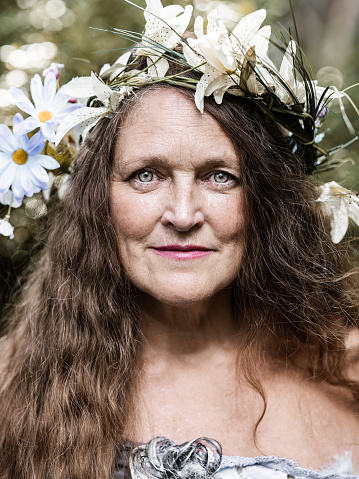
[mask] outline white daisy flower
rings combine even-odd
[[[8,215],[6,215],[4,219],[0,219],[0,234],[4,236],[8,236],[11,239],[15,238],[14,237],[14,227],[10,224],[9,219],[10,221],[10,216]]]
[[[339,243],[343,238],[349,226],[349,219],[352,219],[359,227],[359,197],[358,195],[343,187],[334,181],[332,181],[320,186],[321,194],[317,200],[319,202],[323,203],[324,212],[330,217],[331,225],[331,238],[334,243]]]
[[[54,143],[56,127],[68,114],[83,106],[76,103],[68,103],[69,96],[63,93],[61,89],[57,92],[57,82],[55,73],[50,71],[45,77],[43,86],[40,76],[37,74],[32,78],[30,86],[31,94],[34,104],[33,104],[21,89],[15,88],[10,89],[12,95],[18,108],[31,116],[21,123],[17,124],[16,128],[13,132],[17,135],[23,135],[36,129],[40,128],[45,138]]]
[[[48,185],[48,174],[46,169],[55,169],[59,167],[59,164],[53,157],[41,154],[45,144],[44,137],[40,131],[34,135],[29,139],[27,135],[16,135],[6,126],[2,124],[0,126],[0,195],[6,194],[10,186],[15,199],[20,203],[25,195],[31,197],[38,188],[42,190],[47,189]],[[23,120],[21,114],[17,113],[14,118],[13,125],[13,131]]]

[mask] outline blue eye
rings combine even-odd
[[[224,183],[228,182],[229,178],[230,175],[228,173],[221,171],[214,173],[213,177],[215,182],[220,183]]]
[[[151,182],[154,176],[152,172],[148,170],[146,170],[139,173],[138,172],[138,177],[139,181],[144,182]]]

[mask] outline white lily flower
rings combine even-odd
[[[128,50],[116,60],[116,62],[111,66],[108,64],[103,65],[98,75],[103,79],[107,79],[108,78],[111,82],[115,78],[123,73],[127,66],[128,61],[133,51]]]
[[[207,64],[199,68],[203,73],[202,77],[197,86],[195,100],[197,106],[203,113],[204,97],[213,94],[217,104],[221,103],[225,92],[232,86],[238,85],[244,81],[242,73],[245,68],[247,57],[255,54],[255,60],[260,61],[265,58],[268,50],[271,28],[267,26],[260,28],[266,16],[266,11],[262,9],[254,12],[242,18],[229,36],[224,24],[219,18],[216,8],[208,14],[208,23],[206,35],[204,32],[203,26],[204,20],[200,16],[196,18],[194,29],[197,39],[188,38],[188,45],[183,44],[184,55],[188,63],[193,66],[198,66],[206,60]],[[249,78],[245,81],[245,87],[253,93],[257,93],[257,87],[254,72],[250,72]]]
[[[306,100],[306,95],[307,85],[303,82],[298,80],[298,74],[295,69],[293,59],[296,53],[296,44],[294,41],[290,41],[287,48],[282,61],[279,72],[279,78],[285,82],[290,88],[295,97],[297,98],[300,104],[304,104],[306,110],[307,109]],[[323,104],[334,99],[341,98],[344,94],[330,87],[327,89],[317,85],[317,81],[315,80],[311,82],[317,101],[321,100]],[[282,102],[288,105],[292,105],[294,102],[292,97],[288,91],[278,80],[274,80],[276,94]],[[274,64],[271,64],[271,68],[275,70]],[[324,93],[324,98],[321,97]]]
[[[6,215],[4,219],[0,219],[0,234],[4,236],[8,236],[11,239],[15,238],[14,237],[14,227],[10,224],[9,219],[10,221],[10,216],[8,215]]]
[[[92,72],[91,77],[78,77],[73,79],[67,84],[62,87],[62,91],[66,94],[80,99],[89,98],[93,96],[97,97],[104,105],[100,107],[85,107],[75,111],[68,115],[60,124],[57,131],[54,145],[58,145],[66,133],[75,126],[78,126],[84,139],[91,128],[95,126],[100,119],[110,115],[115,112],[124,96],[128,95],[133,89],[122,85],[118,90],[113,90],[100,79],[96,74]]]
[[[320,186],[321,194],[317,200],[319,202],[323,203],[324,212],[330,217],[331,227],[331,236],[333,243],[339,243],[343,238],[349,226],[349,219],[352,219],[359,227],[359,196],[335,182],[336,181],[332,181]]]
[[[149,74],[154,77],[164,77],[168,71],[169,65],[167,60],[162,56],[166,48],[173,49],[180,41],[181,37],[187,28],[192,15],[193,7],[188,5],[184,8],[179,5],[171,5],[163,7],[161,0],[146,0],[146,7],[144,14],[146,21],[145,30],[142,36],[142,46],[138,51],[138,55],[148,56]]]

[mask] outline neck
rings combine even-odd
[[[208,300],[188,305],[171,305],[162,303],[147,295],[141,294],[136,298],[142,314],[142,330],[144,337],[144,357],[150,359],[159,355],[168,359],[178,359],[182,360],[187,357],[199,357],[206,354],[215,348],[227,347],[233,344],[237,335],[234,318],[234,311],[232,288],[221,291]]]

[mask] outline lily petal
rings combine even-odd
[[[255,47],[255,52],[257,59],[264,59],[266,56],[268,51],[269,45],[269,41],[271,34],[271,28],[270,26],[266,26],[262,28],[250,39],[250,44]]]
[[[75,126],[80,124],[84,126],[91,124],[93,127],[101,117],[108,115],[109,111],[107,108],[103,107],[95,108],[97,107],[87,107],[80,109],[73,112],[64,119],[59,126],[56,134],[55,143],[56,147],[58,145],[67,132]]]
[[[92,72],[91,75],[91,82],[93,91],[96,96],[107,106],[109,98],[112,92],[111,88],[107,85],[101,80],[100,80],[94,72]]]
[[[223,74],[224,75],[220,75],[211,82],[208,86],[205,92],[205,96],[209,96],[213,93],[217,91],[215,98],[215,99],[218,105],[222,103],[222,99],[225,92],[229,87],[235,85],[235,83],[229,75]]]
[[[94,94],[90,75],[87,77],[77,77],[73,79],[69,82],[61,87],[58,91],[71,97],[80,98],[89,98]]]
[[[349,224],[349,220],[347,208],[345,202],[341,197],[340,204],[339,208],[332,209],[331,226],[331,236],[333,243],[337,244],[342,240],[348,228]]]
[[[201,16],[197,16],[195,20],[194,27],[194,32],[196,36],[198,39],[204,36],[204,20]]]
[[[204,98],[206,90],[209,84],[218,77],[221,73],[211,67],[207,66],[205,72],[198,83],[196,88],[195,99],[195,103],[200,112],[203,113],[204,109]]]
[[[250,39],[260,27],[266,17],[266,9],[260,9],[243,17],[232,31],[231,38],[232,43],[235,43],[246,46]]]

